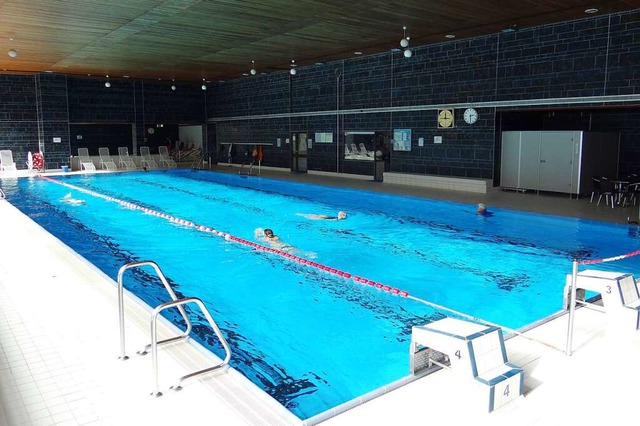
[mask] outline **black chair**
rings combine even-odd
[[[632,205],[635,206],[640,195],[640,182],[635,182],[627,185],[623,194],[621,202],[623,206],[628,206]]]
[[[601,185],[600,187],[601,179],[599,178],[594,176],[593,178],[592,176],[592,190],[590,202],[591,203],[593,202],[594,196],[598,196],[599,198],[601,191]]]
[[[613,209],[615,205],[616,188],[614,182],[611,181],[605,178],[601,178],[599,185],[600,189],[597,205],[598,207],[603,195],[605,198],[605,202],[608,206],[610,201],[611,207]]]

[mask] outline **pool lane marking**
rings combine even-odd
[[[46,176],[38,175],[41,178],[47,181],[61,185],[71,189],[109,201],[118,203],[124,207],[135,210],[139,210],[145,213],[162,218],[174,223],[193,228],[199,231],[213,234],[222,237],[227,241],[238,243],[253,248],[257,250],[275,254],[300,264],[351,280],[359,284],[370,286],[389,293],[403,297],[409,297],[409,293],[403,290],[396,288],[325,265],[287,252],[270,247],[264,246],[248,240],[199,224],[163,213],[122,200],[112,197],[51,178]]]
[[[640,254],[640,250],[637,250],[632,252],[612,257],[607,258],[599,259],[586,260],[578,261],[578,264],[584,265],[595,264],[610,262],[624,259],[626,258],[635,256]]]

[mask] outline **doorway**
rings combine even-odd
[[[307,133],[292,133],[292,160],[291,171],[299,173],[306,173],[308,165],[307,164]]]

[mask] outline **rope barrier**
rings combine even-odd
[[[227,241],[233,242],[253,248],[257,250],[275,254],[292,261],[327,273],[350,279],[359,284],[371,286],[377,289],[402,297],[409,297],[409,292],[396,288],[328,266],[275,248],[264,246],[248,240],[238,237],[232,235],[222,231],[163,213],[122,200],[102,194],[48,177],[40,175],[41,178],[77,191],[97,197],[108,201],[115,202],[127,208],[135,210],[139,210],[145,213],[165,219],[173,223],[193,228],[199,231],[216,235],[222,237]]]
[[[616,261],[631,257],[636,256],[640,254],[640,250],[637,250],[632,252],[621,255],[616,256],[602,259],[586,260],[578,261],[578,264],[583,265],[596,264],[609,262]]]

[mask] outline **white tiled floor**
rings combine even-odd
[[[188,382],[181,393],[167,390],[177,377],[214,362],[209,356],[189,345],[178,345],[160,352],[160,387],[166,394],[160,398],[152,398],[151,359],[134,355],[136,349],[148,342],[148,311],[132,299],[127,301],[127,351],[131,359],[125,362],[119,360],[116,296],[114,283],[50,236],[4,201],[0,201],[1,234],[0,249],[0,426],[40,425],[151,425],[196,424],[251,425],[292,425],[301,423],[232,370]],[[639,401],[632,388],[640,377],[637,361],[640,350],[640,339],[637,333],[620,336],[607,334],[603,326],[603,314],[581,308],[577,315],[573,357],[563,355],[567,326],[565,316],[527,332],[546,345],[519,337],[506,341],[510,361],[525,369],[525,396],[491,414],[482,413],[466,389],[465,382],[452,371],[444,370],[395,390],[328,420],[324,424],[335,426],[362,424],[378,425],[439,423],[485,425],[521,425],[618,424],[627,419],[627,414]],[[171,330],[165,326],[159,331],[166,336]]]

